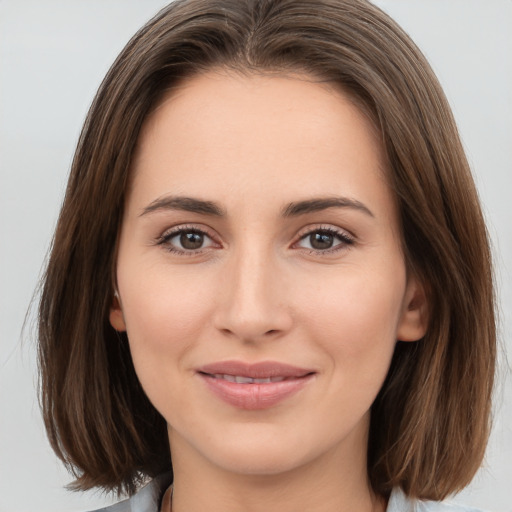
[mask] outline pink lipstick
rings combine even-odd
[[[307,385],[315,374],[314,370],[301,368],[278,362],[266,361],[252,364],[236,361],[225,361],[208,364],[197,369],[198,374],[213,393],[225,402],[235,407],[248,410],[259,410],[272,407],[295,394]]]

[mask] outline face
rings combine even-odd
[[[238,473],[277,474],[333,457],[348,463],[365,462],[369,409],[384,380],[397,339],[411,342],[424,334],[420,286],[406,273],[394,200],[387,184],[381,147],[370,122],[339,90],[304,77],[242,76],[213,71],[191,79],[162,102],[143,127],[133,165],[133,178],[127,199],[120,238],[117,266],[119,301],[112,306],[110,320],[115,329],[127,331],[136,372],[149,399],[168,422],[172,456],[184,453],[198,463]]]

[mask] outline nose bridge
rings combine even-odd
[[[234,250],[225,269],[225,273],[223,277],[225,281],[224,292],[219,302],[217,324],[218,328],[246,340],[255,340],[263,336],[275,335],[286,330],[290,327],[290,320],[285,298],[285,292],[274,252],[271,247],[263,241],[257,242],[241,243],[237,250]]]

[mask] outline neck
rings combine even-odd
[[[194,449],[185,443],[177,442],[171,435],[171,443],[175,478],[173,487],[172,512],[240,512],[294,512],[298,510],[320,512],[384,512],[386,508],[386,501],[373,493],[367,478],[366,450],[356,450],[348,444],[350,453],[345,449],[333,450],[302,466],[276,474],[246,474],[227,471],[199,458]]]

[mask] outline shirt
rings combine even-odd
[[[160,503],[166,490],[171,483],[171,474],[164,474],[154,479],[129,499],[108,507],[93,512],[160,512]],[[386,512],[481,512],[476,509],[444,502],[414,500],[409,498],[397,487],[391,494]]]

